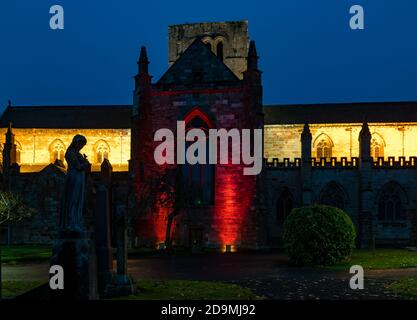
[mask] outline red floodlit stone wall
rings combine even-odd
[[[158,172],[162,174],[166,168],[156,165],[153,156],[153,152],[158,143],[153,143],[153,135],[159,128],[170,128],[175,134],[177,121],[188,119],[192,120],[192,112],[203,114],[211,121],[210,125],[217,129],[224,128],[253,129],[253,115],[250,111],[245,96],[245,86],[241,86],[228,89],[205,90],[194,94],[189,90],[185,92],[160,92],[154,89],[149,98],[148,110],[141,109],[141,115],[138,119],[137,125],[141,159],[144,174],[135,176],[138,195],[144,187],[142,183],[148,177]],[[214,194],[214,205],[208,207],[191,210],[175,218],[172,230],[172,238],[179,244],[188,245],[188,227],[198,225],[204,229],[205,244],[223,249],[227,244],[234,248],[243,244],[250,245],[256,245],[256,207],[254,203],[256,196],[256,176],[243,176],[243,165],[216,165],[215,171]],[[155,206],[150,214],[139,216],[137,227],[137,234],[141,243],[157,245],[165,241],[168,209]],[[231,148],[229,154],[231,160]]]

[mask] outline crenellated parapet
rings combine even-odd
[[[311,158],[311,164],[312,168],[344,169],[357,169],[359,164],[359,157],[354,157],[350,158],[346,157],[339,158],[334,157],[330,158]],[[408,158],[404,157],[389,157],[385,158],[381,157],[377,159],[372,159],[372,168],[378,169],[379,168],[404,169],[413,168],[417,168],[417,156],[413,156]],[[296,158],[292,159],[288,158],[281,159],[277,158],[268,159],[264,157],[264,166],[268,169],[297,169],[301,168],[301,158]]]
[[[311,168],[321,168],[338,169],[343,168],[350,169],[350,168],[354,169],[358,168],[359,159],[356,157],[351,158],[343,157],[339,159],[335,158],[311,158]],[[281,159],[277,158],[271,159],[264,159],[264,163],[266,168],[287,169],[296,169],[301,168],[301,158],[290,159],[288,158]]]
[[[264,164],[265,168],[269,168],[288,169],[299,169],[301,166],[301,158],[295,158],[293,161],[288,158],[281,160],[277,158],[269,159],[264,158]]]
[[[391,157],[385,158],[381,157],[377,159],[373,159],[373,162],[372,167],[375,168],[385,168],[398,169],[417,168],[417,158],[416,156],[412,156],[407,159],[406,157]]]
[[[343,157],[339,159],[335,157],[331,157],[333,158],[313,158],[312,161],[312,167],[315,168],[338,168],[336,169],[345,168],[350,168],[354,169],[358,168],[359,158],[355,157],[350,158],[350,159],[346,157]]]

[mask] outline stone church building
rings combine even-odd
[[[417,102],[401,102],[289,105],[264,105],[262,99],[262,74],[258,66],[258,55],[255,42],[249,40],[247,21],[187,24],[169,27],[168,69],[159,80],[153,81],[146,48],[141,48],[132,105],[112,106],[7,106],[0,119],[3,187],[19,191],[37,211],[34,217],[20,226],[8,226],[2,240],[17,243],[48,243],[55,234],[65,175],[65,151],[75,133],[86,136],[88,143],[83,150],[92,164],[92,178],[98,181],[111,170],[112,210],[119,204],[130,206],[132,213],[132,238],[134,244],[157,247],[164,243],[168,231],[174,245],[187,247],[194,246],[230,251],[246,248],[280,248],[283,223],[292,208],[318,203],[339,207],[349,214],[356,226],[359,246],[404,246],[417,244]],[[257,176],[243,176],[243,165],[229,164],[208,165],[158,166],[153,159],[153,150],[159,144],[152,139],[157,129],[168,128],[175,132],[177,121],[185,121],[185,131],[193,129],[264,129],[263,156],[263,172]],[[156,201],[144,206],[150,198],[160,199],[164,197],[160,189],[150,190],[156,180],[165,181],[170,172],[182,172],[182,188],[189,195],[187,205],[173,215],[172,206]]]

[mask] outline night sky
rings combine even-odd
[[[256,40],[261,68],[264,72],[264,100],[265,104],[372,101],[417,100],[417,0],[382,1],[378,0],[358,0],[352,1],[336,0],[260,0],[162,1],[126,0],[122,1],[84,0],[21,0],[0,2],[0,106],[5,106],[10,98],[14,105],[126,104],[132,103],[133,78],[137,69],[136,63],[141,45],[146,45],[151,62],[150,69],[155,82],[167,68],[167,43],[168,25],[191,22],[224,21],[248,19],[250,38]],[[352,31],[349,27],[349,7],[355,4],[361,4],[365,10],[365,31]],[[49,8],[54,4],[61,4],[65,10],[65,30],[52,31],[49,27]]]

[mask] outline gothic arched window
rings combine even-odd
[[[378,158],[383,157],[384,157],[384,145],[385,145],[384,141],[380,135],[376,133],[374,133],[373,135],[372,133],[371,148],[371,157],[376,161]]]
[[[406,200],[406,196],[403,190],[396,182],[391,182],[384,186],[380,194],[378,202],[378,220],[389,221],[404,220],[406,219],[406,215],[404,207]]]
[[[314,146],[316,154],[316,158],[320,159],[323,158],[329,159],[332,157],[332,153],[333,143],[331,139],[327,135],[323,134],[322,133],[315,141]]]
[[[346,193],[343,189],[338,183],[334,182],[330,182],[324,187],[320,193],[319,202],[321,204],[335,207],[344,210],[346,205],[347,199]]]
[[[224,46],[222,41],[221,41],[217,43],[216,50],[216,54],[219,59],[223,60],[224,58]]]
[[[199,163],[192,165],[187,162],[183,166],[183,176],[189,190],[192,190],[192,202],[196,205],[212,205],[214,202],[214,174],[215,166],[209,163],[209,145],[208,138],[209,130],[212,126],[207,117],[197,109],[195,109],[185,118],[186,126],[186,132],[195,128],[202,129],[206,136],[206,164],[199,164]],[[186,150],[194,142],[187,141],[186,144]]]
[[[65,151],[65,146],[61,140],[57,139],[51,143],[49,148],[51,161],[53,163],[57,160],[64,161]]]
[[[291,193],[288,189],[284,189],[280,194],[277,200],[276,207],[276,218],[278,222],[283,222],[288,216],[291,212],[294,206],[293,198]]]
[[[103,163],[104,159],[107,159],[108,161],[109,157],[110,149],[106,141],[102,140],[101,140],[96,143],[94,148],[95,154],[95,163],[100,165]]]

